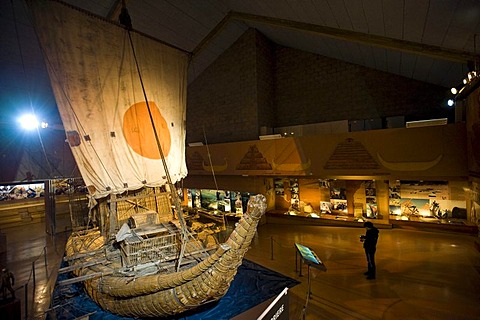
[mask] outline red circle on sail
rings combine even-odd
[[[145,102],[140,102],[132,105],[125,113],[123,121],[123,132],[126,140],[129,145],[137,154],[150,159],[161,159],[154,133],[147,105]],[[148,102],[156,131],[158,135],[164,156],[168,156],[171,145],[171,135],[165,119],[164,119],[155,103],[151,101]]]

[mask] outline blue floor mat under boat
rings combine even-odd
[[[167,319],[184,320],[216,319],[214,320],[228,319],[232,318],[277,295],[286,287],[290,288],[300,283],[296,280],[261,266],[248,260],[244,259],[229,289],[224,297],[218,301],[200,307],[192,311],[187,312]],[[52,299],[52,311],[47,315],[46,319],[53,320],[53,319],[62,320],[84,317],[88,319],[98,319],[117,320],[132,319],[115,315],[100,308],[85,292],[81,283],[78,283],[55,288]],[[69,275],[60,275],[58,280],[65,280]]]

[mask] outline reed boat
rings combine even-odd
[[[69,272],[75,277],[64,281],[73,282],[81,281],[90,297],[102,308],[118,315],[138,318],[172,316],[222,298],[227,291],[255,234],[259,220],[266,210],[266,199],[262,194],[251,197],[247,210],[226,241],[220,242],[217,235],[224,228],[217,223],[204,223],[182,208],[178,185],[187,175],[185,156],[186,79],[190,53],[135,31],[125,6],[120,15],[120,23],[109,21],[56,0],[27,0],[33,22],[44,56],[51,83],[68,142],[88,192],[88,212],[72,210],[72,232],[67,242],[64,260],[69,263],[60,272]]]
[[[104,309],[123,316],[136,317],[160,317],[174,315],[222,298],[227,291],[255,234],[259,219],[265,213],[266,203],[264,195],[258,195],[249,200],[247,212],[239,221],[235,229],[226,241],[218,246],[202,243],[206,239],[200,235],[193,238],[186,247],[183,260],[179,263],[180,231],[168,232],[164,229],[164,224],[149,225],[150,230],[162,233],[153,237],[140,239],[142,235],[135,232],[120,243],[120,249],[115,248],[116,241],[109,242],[98,229],[92,229],[74,232],[67,242],[65,257],[77,278],[84,279],[85,288],[90,297]],[[199,254],[199,247],[203,254]]]

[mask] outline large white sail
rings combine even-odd
[[[185,156],[186,78],[188,63],[188,54],[135,32],[130,32],[133,42],[133,52],[127,30],[115,24],[67,7],[63,4],[55,1],[29,1],[39,39],[42,47],[56,100],[71,149],[90,193],[97,197],[139,188],[144,185],[157,186],[166,184],[166,175],[154,134],[152,119],[154,123],[171,178],[174,183],[187,175]],[[136,60],[141,74],[137,72]],[[141,78],[145,86],[143,92]]]

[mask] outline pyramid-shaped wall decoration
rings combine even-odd
[[[358,170],[371,169],[378,169],[380,166],[376,161],[366,149],[361,142],[356,141],[351,138],[349,138],[344,141],[338,144],[335,149],[333,153],[325,164],[324,169],[329,170],[334,170],[338,169],[345,170],[354,169]]]
[[[203,172],[203,166],[204,160],[201,154],[196,151],[195,151],[191,157],[187,157],[187,166],[188,170],[202,170]]]
[[[236,170],[272,170],[272,166],[267,161],[262,154],[258,149],[256,145],[252,145],[247,152],[243,157],[239,164],[236,166]]]

